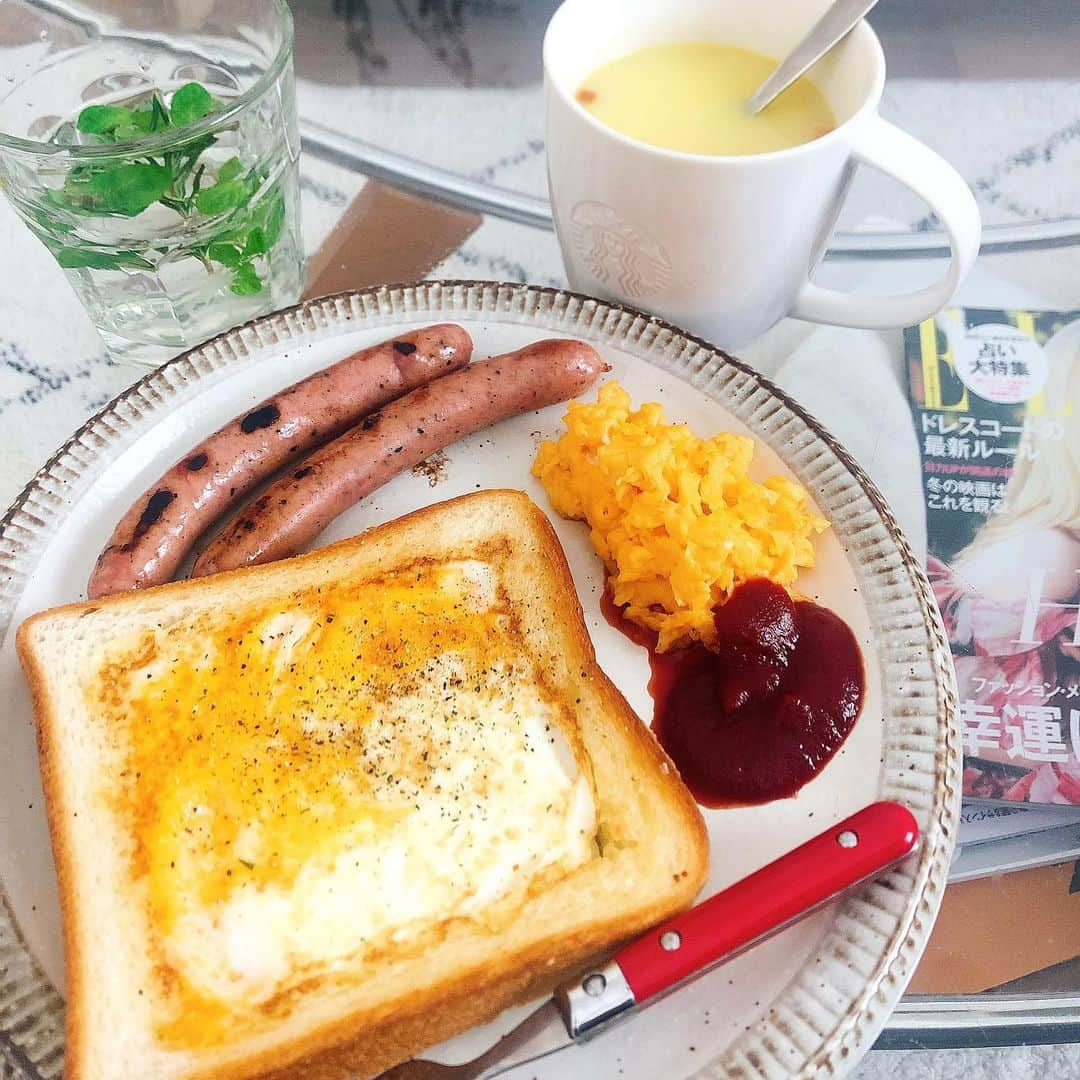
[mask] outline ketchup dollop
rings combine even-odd
[[[608,621],[648,649],[652,673],[648,688],[655,704],[652,729],[698,802],[711,807],[758,803],[792,795],[821,770],[844,742],[860,711],[864,695],[864,672],[858,644],[850,628],[834,613],[809,601],[793,601],[784,588],[766,579],[754,579],[739,585],[715,614],[716,639],[709,649],[699,643],[661,654],[656,652],[656,634],[626,620],[605,590],[601,607]]]

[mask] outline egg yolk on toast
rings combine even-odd
[[[491,563],[473,558],[414,565],[364,581],[330,582],[236,612],[200,609],[175,622],[141,630],[107,644],[91,694],[93,708],[112,733],[123,763],[120,787],[102,787],[102,797],[133,840],[129,871],[148,907],[157,1038],[169,1046],[208,1045],[281,1020],[314,985],[355,985],[367,958],[417,955],[465,919],[496,934],[535,891],[551,885],[595,857],[597,821],[591,772],[570,710],[526,642]]]

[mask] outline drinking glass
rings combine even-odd
[[[294,93],[291,14],[283,0],[6,0],[0,4],[0,185],[24,222],[56,258],[114,358],[156,364],[226,328],[297,300],[304,276],[298,193],[299,140]]]

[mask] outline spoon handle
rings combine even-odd
[[[798,44],[776,68],[747,101],[746,108],[751,115],[761,111],[846,35],[876,4],[878,0],[835,0]]]

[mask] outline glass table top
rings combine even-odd
[[[299,105],[309,151],[363,164],[413,190],[435,184],[459,199],[542,225],[546,217],[540,46],[545,24],[558,3],[552,0],[296,0]],[[1080,67],[1074,45],[1080,17],[1072,0],[1033,0],[1024,4],[990,0],[882,0],[870,20],[882,39],[890,72],[881,113],[950,159],[975,190],[986,225],[986,248],[1080,242],[1080,186],[1074,182],[1080,163]],[[936,222],[915,197],[875,174],[857,176],[831,246],[833,253],[922,253],[942,246]]]
[[[564,285],[545,194],[540,41],[556,0],[296,1],[298,94],[308,160],[331,162],[453,206],[487,215],[469,238],[437,271],[446,276],[511,277]],[[959,168],[977,195],[985,226],[983,253],[958,302],[974,306],[1080,310],[1080,170],[1080,66],[1074,44],[1080,28],[1080,10],[1069,0],[1037,0],[1023,5],[981,0],[882,0],[870,20],[883,41],[890,73],[881,113],[933,147]],[[1061,921],[1077,918],[1068,898],[1078,889],[1070,867],[1036,869],[1029,888],[1046,887],[1046,910],[1025,911],[1021,930],[996,942],[988,911],[1010,909],[1009,890],[1025,888],[1022,875],[996,875],[950,887],[948,906],[919,976],[879,1039],[879,1048],[971,1047],[1032,1042],[1080,1041],[1080,962],[1058,938]],[[818,277],[828,284],[880,293],[923,285],[940,274],[944,243],[936,222],[915,198],[875,174],[858,175]],[[918,455],[867,442],[845,405],[813,398],[815,380],[788,359],[806,348],[811,329],[789,322],[743,351],[743,356],[796,395],[844,440],[885,490],[914,544],[926,548],[925,522],[909,498]],[[891,358],[882,369],[901,381],[901,335],[834,330],[819,338],[830,348],[883,350]],[[957,927],[979,925],[973,944]]]

